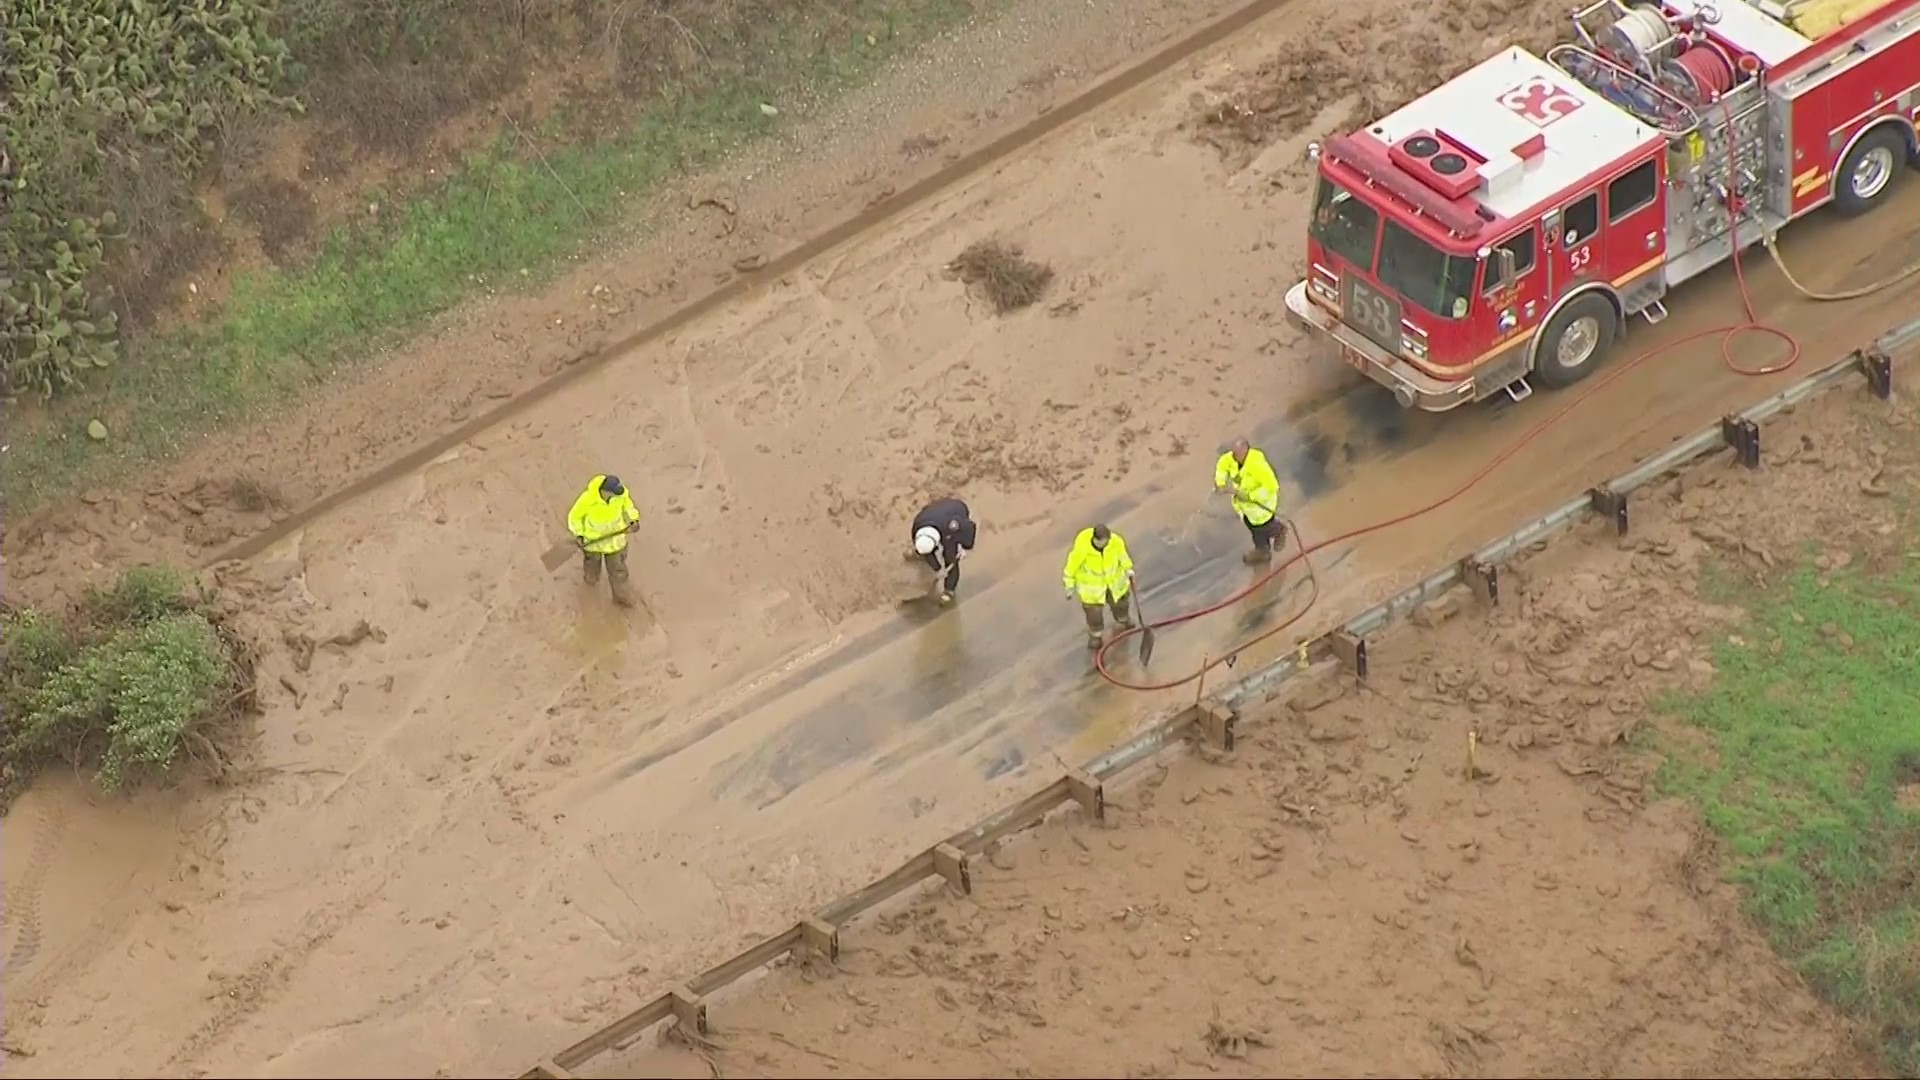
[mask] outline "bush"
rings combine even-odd
[[[162,567],[138,567],[123,574],[110,588],[94,591],[65,619],[30,610],[8,612],[0,624],[6,678],[0,686],[0,762],[7,774],[4,794],[13,794],[47,762],[58,761],[93,770],[100,786],[110,792],[139,777],[169,771],[183,754],[199,751],[218,759],[208,732],[250,700],[251,667],[241,646],[217,624],[184,578]]]
[[[111,205],[116,175],[136,174],[156,159],[189,176],[207,160],[223,128],[244,111],[295,104],[274,92],[283,79],[288,50],[270,31],[273,0],[240,0],[194,5],[148,0],[10,0],[11,13],[0,44],[0,202],[7,221],[0,242],[0,392],[46,397],[79,383],[88,369],[107,366],[113,358],[117,319],[98,277],[118,224]]]

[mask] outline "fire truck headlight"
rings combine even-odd
[[[1338,295],[1334,286],[1316,276],[1310,279],[1310,287],[1314,294],[1330,303],[1337,303]]]
[[[1403,350],[1414,359],[1423,360],[1427,359],[1427,343],[1410,335],[1403,335]]]

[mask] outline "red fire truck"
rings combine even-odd
[[[1519,401],[1538,383],[1551,389],[1576,383],[1598,366],[1632,317],[1663,320],[1668,290],[1831,201],[1843,214],[1861,214],[1885,200],[1905,165],[1920,167],[1914,120],[1920,109],[1920,0],[1680,0],[1657,5],[1600,0],[1573,14],[1574,39],[1539,56],[1511,47],[1370,126],[1309,149],[1318,170],[1305,277],[1285,297],[1291,322],[1333,339],[1346,361],[1393,392],[1401,405],[1439,412],[1504,393]]]

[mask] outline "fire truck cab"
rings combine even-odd
[[[1920,0],[1724,0],[1627,6],[1618,0],[1601,0],[1574,14],[1574,39],[1539,56],[1511,47],[1366,128],[1309,149],[1318,166],[1304,278],[1287,293],[1288,320],[1336,343],[1342,357],[1409,407],[1441,412],[1503,393],[1519,401],[1538,383],[1554,389],[1580,381],[1599,365],[1634,315],[1660,322],[1667,291],[1828,202],[1853,215],[1884,201],[1905,164],[1920,167],[1914,120],[1920,108]]]

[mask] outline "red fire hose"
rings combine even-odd
[[[1418,507],[1389,518],[1355,528],[1334,537],[1308,544],[1295,528],[1290,529],[1297,550],[1247,586],[1217,602],[1155,622],[1150,627],[1156,630],[1197,620],[1237,604],[1298,563],[1306,568],[1311,587],[1306,604],[1278,625],[1240,643],[1185,676],[1165,681],[1148,683],[1127,681],[1109,669],[1106,658],[1110,649],[1145,629],[1135,626],[1106,641],[1095,654],[1095,667],[1104,680],[1125,690],[1154,691],[1175,688],[1200,679],[1212,668],[1232,662],[1241,652],[1289,629],[1312,610],[1320,595],[1319,583],[1310,558],[1314,552],[1396,526],[1435,511],[1465,494],[1583,402],[1649,360],[1707,337],[1719,335],[1721,356],[1729,369],[1742,376],[1763,376],[1784,372],[1801,360],[1802,344],[1792,333],[1759,320],[1744,275],[1741,253],[1736,245],[1731,258],[1745,318],[1740,322],[1696,332],[1645,351],[1624,363],[1524,432],[1521,436],[1454,489]],[[1775,364],[1745,369],[1736,362],[1730,346],[1745,333],[1774,337],[1789,346],[1788,356]],[[1727,205],[1731,238],[1738,225],[1737,204],[1729,197]],[[1728,139],[1729,165],[1737,173],[1737,160],[1733,140]]]

